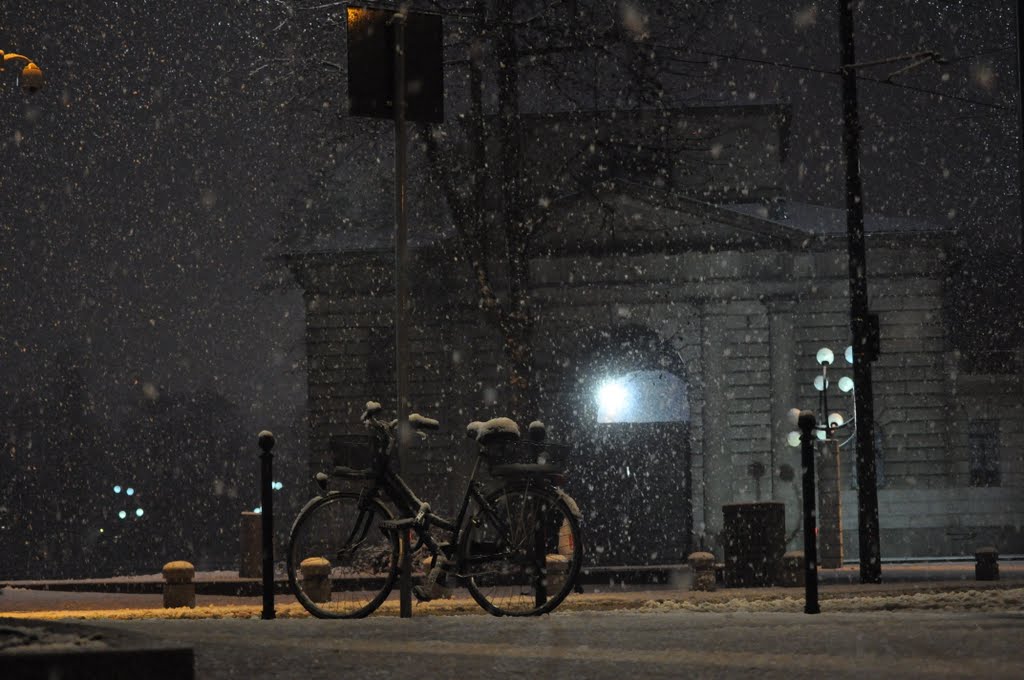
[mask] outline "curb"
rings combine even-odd
[[[191,647],[156,643],[137,635],[79,624],[23,619],[0,618],[0,641],[6,642],[0,654],[0,662],[5,680],[48,680],[55,677],[64,680],[83,680],[89,678],[103,678],[107,680],[194,680],[194,653]]]

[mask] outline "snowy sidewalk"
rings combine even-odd
[[[259,618],[261,602],[259,597],[197,596],[197,608],[163,609],[160,594],[69,592],[7,588],[0,595],[0,615],[21,618],[53,619],[234,618]],[[822,584],[820,591],[822,611],[876,611],[905,609],[1007,611],[1024,611],[1024,574],[1015,573],[1000,581],[982,582],[959,580],[897,581],[878,584]],[[651,613],[682,610],[697,612],[767,611],[778,612],[802,611],[803,588],[724,588],[711,592],[694,592],[680,586],[626,585],[588,585],[584,594],[573,594],[559,607],[558,612],[628,610]],[[464,591],[456,589],[454,599],[414,605],[414,616],[479,615],[485,614]],[[308,616],[290,595],[278,595],[276,609],[278,618],[298,618]],[[398,615],[398,599],[395,591],[376,615]]]

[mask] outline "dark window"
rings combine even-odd
[[[999,424],[997,420],[971,420],[968,425],[969,462],[970,474],[970,485],[978,487],[992,487],[1000,485],[999,443]]]

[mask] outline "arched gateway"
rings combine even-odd
[[[692,521],[689,434],[690,408],[683,364],[674,350],[646,328],[630,327],[596,334],[577,375],[577,399],[580,429],[576,441],[580,444],[569,489],[586,510],[586,529],[592,563],[609,565],[649,565],[682,563],[691,548]]]

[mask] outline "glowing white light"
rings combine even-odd
[[[614,422],[622,415],[629,399],[629,392],[622,384],[616,381],[609,381],[602,384],[598,390],[597,397],[597,403],[599,410],[598,418],[599,422]]]
[[[844,357],[848,364],[853,365],[854,361],[853,349],[852,346],[847,346],[844,352]]]
[[[125,519],[127,516],[127,512],[123,510],[118,512],[118,517],[121,519]]]
[[[262,507],[257,507],[255,508],[254,508],[253,512],[256,513],[260,514],[262,511]]]
[[[279,490],[283,489],[283,483],[278,481],[273,481],[271,485],[273,490]]]
[[[828,383],[824,377],[820,375],[815,377],[814,382],[814,387],[819,391],[825,390],[828,385]]]
[[[827,436],[825,431],[823,430],[818,430],[816,431],[817,435],[817,438],[822,441],[826,440]]]
[[[854,380],[847,376],[844,376],[839,379],[838,384],[839,389],[844,393],[848,393],[854,389]]]
[[[831,349],[824,347],[819,349],[816,355],[817,362],[821,365],[831,365],[834,361],[834,355]]]
[[[787,411],[787,421],[793,426],[797,426],[799,421],[799,417],[801,412],[799,408],[792,408]]]
[[[137,508],[135,512],[136,516],[138,517],[142,517],[144,513],[143,509],[141,508]]]
[[[125,491],[126,495],[130,496],[134,495],[135,491],[133,487],[128,487]]]
[[[122,488],[120,485],[115,485],[113,488],[113,493],[118,494],[121,492]]]
[[[792,431],[787,436],[787,443],[792,447],[799,447],[801,443],[801,436],[800,432]]]
[[[833,413],[828,416],[828,422],[831,427],[839,427],[843,425],[845,421],[842,415],[838,413]]]

